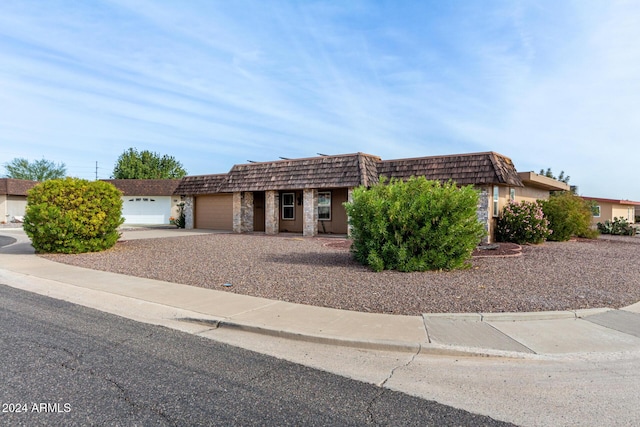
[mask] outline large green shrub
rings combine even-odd
[[[504,242],[514,242],[520,244],[531,243],[535,244],[542,243],[552,234],[549,228],[549,221],[545,218],[541,205],[537,202],[533,202],[523,201],[519,203],[511,200],[504,208],[497,222],[496,233],[496,240]]]
[[[484,228],[477,218],[478,193],[470,186],[459,188],[452,182],[444,184],[420,177],[407,180],[392,180],[387,183],[385,179],[370,188],[360,187],[354,190],[352,202],[345,204],[351,225],[352,251],[355,259],[377,271],[392,269],[406,271],[447,270],[464,267],[473,250],[485,235]]]
[[[113,247],[119,236],[118,227],[124,220],[121,216],[122,205],[121,192],[112,185],[102,181],[90,181],[74,178],[66,178],[46,181],[37,185],[28,192],[26,212],[23,226],[37,252],[58,253],[78,253],[99,251]]]
[[[549,200],[540,201],[542,206],[543,211],[550,224],[549,226],[553,232],[548,240],[561,241],[565,241],[574,236],[589,238],[595,238],[598,232],[591,227],[591,223],[593,214],[589,203],[580,197],[570,192],[562,192],[551,195]]]

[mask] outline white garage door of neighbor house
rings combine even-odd
[[[122,214],[125,219],[125,224],[169,224],[169,219],[171,215],[171,196],[125,196],[123,199],[123,207]]]

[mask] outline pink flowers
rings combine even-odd
[[[521,243],[542,243],[551,233],[549,226],[549,221],[545,218],[540,203],[523,201],[519,203],[511,201],[504,207],[502,214],[498,220],[496,232],[496,237],[499,241],[503,241]]]

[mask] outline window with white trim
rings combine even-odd
[[[331,191],[325,192],[318,192],[318,220],[331,220]]]
[[[599,218],[601,215],[601,209],[600,205],[593,205],[592,208],[592,213],[594,218]]]
[[[493,190],[493,217],[498,217],[499,215],[499,187],[494,185]]]
[[[295,193],[282,193],[282,220],[295,220]]]
[[[515,198],[516,192],[515,188],[510,188],[509,198],[511,201],[515,201]]]

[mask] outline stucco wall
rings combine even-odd
[[[319,191],[331,191],[331,220],[318,220],[318,232],[322,233],[347,234],[348,230],[348,220],[345,207],[344,207],[343,203],[347,202],[348,196],[348,190],[345,188],[338,188],[340,189],[322,190]]]
[[[549,199],[550,192],[547,190],[531,187],[519,187],[515,188],[515,192],[516,196],[515,200],[519,202],[522,201],[526,201],[533,202],[537,200],[545,200]]]
[[[600,217],[593,216],[592,225],[596,226],[598,222],[604,222],[607,220],[611,221],[615,218],[623,218],[631,223],[635,223],[635,207],[632,205],[620,205],[620,204],[602,201],[594,201],[595,205],[600,206]]]
[[[26,204],[27,206],[26,196],[16,196],[0,195],[0,222],[5,223],[11,222],[16,216],[25,216]]]

